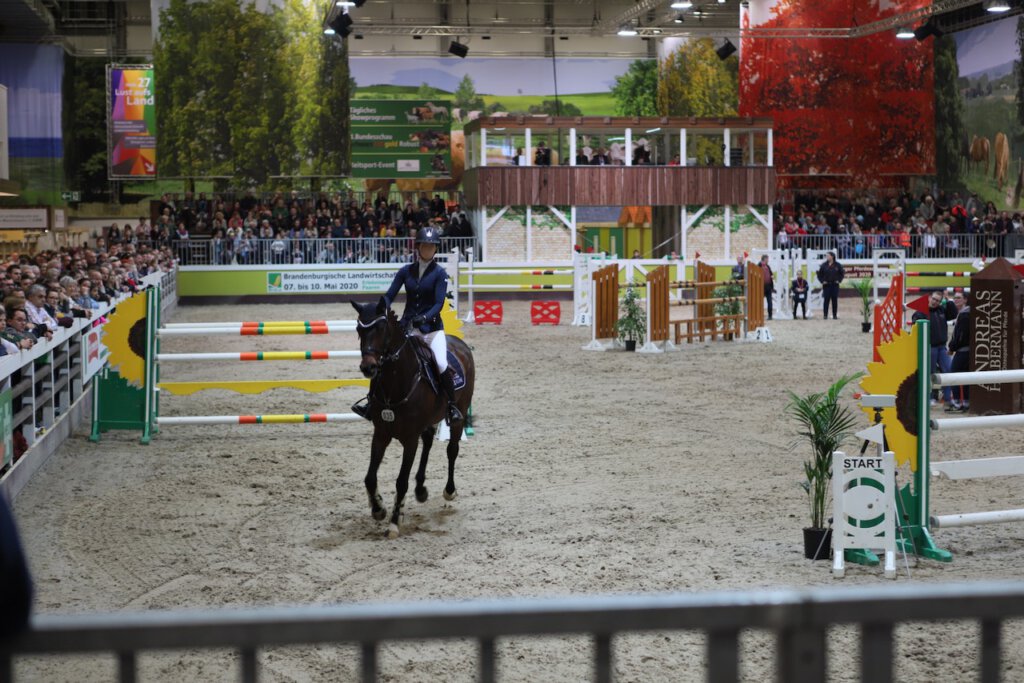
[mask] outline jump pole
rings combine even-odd
[[[193,416],[171,417],[157,417],[157,425],[239,425],[284,424],[322,423],[337,422],[352,422],[364,420],[354,413],[342,413],[340,414],[292,414],[233,416]]]
[[[361,352],[357,350],[338,350],[334,351],[281,351],[247,352],[177,353],[157,354],[157,362],[196,361],[290,361],[313,360],[325,360],[345,358],[361,358]]]
[[[348,320],[324,320],[322,321],[253,321],[231,322],[201,322],[169,323],[163,326],[162,329],[183,329],[235,327],[293,327],[316,326],[339,327],[339,328],[356,330],[356,321]]]
[[[352,332],[355,327],[327,326],[308,326],[288,326],[250,327],[232,326],[189,328],[161,328],[156,331],[158,337],[166,337],[201,336],[226,335],[251,336],[328,334],[340,332]]]

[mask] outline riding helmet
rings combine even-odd
[[[436,229],[432,227],[423,227],[418,230],[415,242],[418,244],[431,244],[440,245],[440,238]]]

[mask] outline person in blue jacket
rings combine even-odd
[[[439,373],[439,381],[448,401],[447,419],[449,423],[463,419],[462,415],[455,403],[454,386],[447,359],[447,345],[441,313],[447,291],[448,276],[446,270],[433,260],[441,240],[436,229],[428,226],[419,229],[415,240],[416,250],[416,260],[398,270],[383,301],[389,308],[404,285],[406,295],[406,302],[401,321],[411,332],[426,339],[432,351]],[[369,395],[352,406],[352,411],[369,420],[369,401],[372,390]]]

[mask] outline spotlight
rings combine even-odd
[[[351,17],[346,13],[340,13],[328,22],[326,27],[324,33],[328,35],[333,35],[337,34],[346,37],[351,33],[351,28],[353,21]]]
[[[673,22],[677,24],[681,24],[684,23],[684,17],[682,14],[678,14],[673,18]]]
[[[940,38],[945,34],[938,26],[934,19],[931,19],[915,29],[913,33],[916,40],[923,41],[932,35],[936,38]]]
[[[896,32],[896,38],[901,39],[909,39],[915,37],[914,31],[908,27],[900,27]]]
[[[630,24],[622,25],[616,34],[624,37],[630,37],[638,35],[636,28]]]
[[[448,51],[451,54],[464,59],[468,54],[469,50],[468,46],[462,44],[457,41],[452,41],[449,46]]]
[[[719,59],[723,61],[736,52],[737,48],[731,42],[729,39],[725,39],[724,44],[715,51]]]
[[[691,8],[693,4],[691,1],[687,0],[672,2],[670,6],[673,9],[682,10]]]
[[[1007,0],[987,0],[983,4],[986,11],[992,13],[1001,13],[1010,11],[1011,7]]]

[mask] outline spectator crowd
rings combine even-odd
[[[792,204],[778,203],[775,208],[775,243],[778,248],[801,247],[835,250],[840,259],[869,258],[874,248],[906,248],[909,257],[922,258],[990,257],[1003,256],[1004,236],[1022,233],[1022,213],[1001,211],[991,202],[980,201],[978,194],[940,191],[936,193],[891,195],[881,200],[831,192],[815,196],[796,195]]]
[[[459,203],[449,202],[436,193],[432,199],[422,192],[417,200],[410,198],[402,204],[379,192],[372,202],[344,198],[339,194],[301,197],[298,191],[259,197],[251,192],[239,198],[217,195],[207,198],[206,193],[163,196],[155,206],[154,218],[141,217],[136,224],[111,225],[105,238],[111,246],[147,244],[174,247],[176,255],[184,264],[190,260],[189,241],[209,240],[213,264],[405,262],[412,260],[414,236],[419,228],[432,225],[445,237],[473,237],[473,228]]]
[[[3,308],[0,312],[0,357],[29,348],[42,340],[49,340],[58,328],[72,326],[74,318],[91,318],[101,305],[138,290],[144,277],[152,273],[169,270],[173,265],[173,255],[168,247],[155,248],[122,244],[112,251],[107,250],[104,240],[100,239],[96,248],[80,247],[41,252],[33,256],[23,255],[9,257],[3,264],[0,273],[0,289],[3,295]]]

